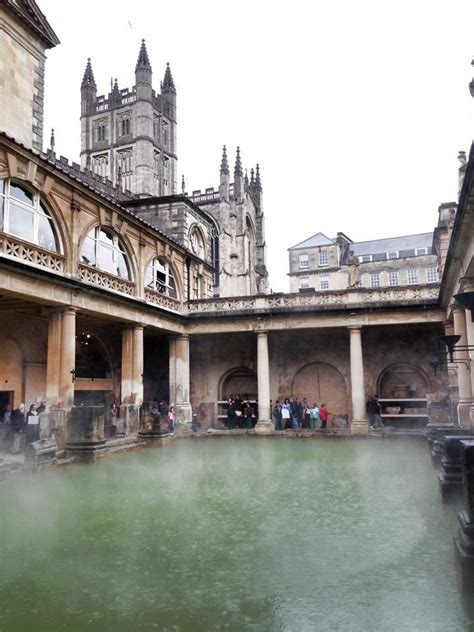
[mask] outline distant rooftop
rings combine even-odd
[[[293,246],[289,250],[297,249],[301,249],[314,247],[328,245],[332,245],[336,243],[335,239],[328,238],[325,234],[319,232],[314,235],[308,239]]]
[[[428,232],[412,235],[408,235],[397,237],[357,242],[350,244],[350,249],[357,256],[390,252],[411,250],[423,248],[429,248],[432,246],[433,232]]]

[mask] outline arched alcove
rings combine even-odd
[[[81,331],[77,334],[76,341],[76,353],[75,378],[98,379],[110,379],[112,375],[110,358],[102,342],[95,336],[85,331]]]
[[[404,363],[398,363],[386,367],[381,373],[378,380],[378,394],[381,399],[388,399],[396,397],[417,398],[425,398],[427,392],[431,392],[431,383],[429,378],[423,370],[415,365]]]
[[[246,367],[239,367],[231,370],[222,378],[220,391],[222,400],[226,400],[232,395],[239,394],[243,400],[256,400],[258,392],[257,377],[254,371]]]
[[[318,404],[325,403],[329,409],[331,413],[338,415],[346,415],[349,411],[348,394],[344,378],[337,368],[330,364],[322,362],[313,362],[304,366],[295,374],[291,388],[291,396],[302,400],[305,396],[310,403],[317,402]]]

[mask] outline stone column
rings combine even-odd
[[[468,309],[465,310],[466,332],[467,343],[471,348],[467,353],[468,357],[470,358],[469,369],[471,385],[471,397],[474,398],[474,319],[474,312]],[[464,279],[462,287],[464,292],[474,292],[474,280],[469,277]],[[474,400],[471,399],[470,416],[471,425],[474,425]]]
[[[143,402],[143,379],[144,363],[143,340],[143,326],[134,326],[133,333],[133,345],[132,368],[132,394],[134,398],[134,402],[136,405],[141,406]]]
[[[457,370],[459,400],[458,405],[458,420],[460,426],[467,427],[471,427],[470,410],[472,399],[471,378],[468,363],[468,352],[465,350],[454,352],[454,358],[460,363],[455,365]],[[455,334],[462,336],[455,346],[467,346],[466,311],[460,306],[454,305],[452,310],[453,314],[454,330]]]
[[[169,341],[169,403],[175,403],[176,399],[176,356],[175,339],[173,336]]]
[[[271,421],[270,406],[270,375],[269,362],[268,339],[268,331],[261,330],[257,332],[257,368],[258,390],[258,404],[259,418],[254,431],[259,434],[267,434],[274,431],[274,426]]]
[[[361,335],[361,326],[349,326],[350,336],[350,358],[351,380],[352,414],[351,434],[368,434],[368,426],[366,410],[366,403],[364,383],[364,376],[363,359]]]
[[[59,387],[60,365],[61,331],[61,323],[62,315],[58,312],[52,312],[49,317],[48,330],[47,366],[46,400],[48,408],[51,406],[57,406],[59,402]]]
[[[133,380],[132,375],[133,338],[133,328],[127,328],[122,330],[122,345],[121,368],[121,401],[126,404],[132,401]]]
[[[175,349],[175,399],[174,404],[176,427],[177,432],[184,434],[190,431],[192,422],[192,408],[190,402],[190,378],[189,345],[189,335],[184,334],[176,337],[174,345]]]
[[[59,403],[62,408],[69,408],[73,406],[74,402],[74,379],[75,363],[76,341],[76,310],[73,308],[67,308],[62,312],[60,342],[59,377]]]

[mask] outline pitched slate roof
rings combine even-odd
[[[308,239],[288,249],[290,250],[297,249],[303,249],[320,246],[328,245],[332,245],[336,243],[336,240],[328,238],[327,236],[320,232],[319,232],[314,235]]]
[[[349,250],[353,251],[355,256],[364,255],[409,250],[420,248],[428,248],[432,246],[433,232],[424,233],[404,236],[358,242],[350,244]]]

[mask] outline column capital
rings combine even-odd
[[[474,291],[474,278],[472,277],[462,277],[460,280],[460,288],[461,292],[463,292]]]
[[[353,325],[347,325],[347,329],[351,331],[361,331],[362,329],[362,325],[351,324]]]
[[[79,310],[77,307],[70,306],[66,306],[66,307],[60,309],[58,313],[67,314],[73,315],[72,314],[76,315]]]
[[[267,336],[268,334],[268,329],[256,329],[255,332],[258,335],[256,336],[260,336],[262,335]]]

